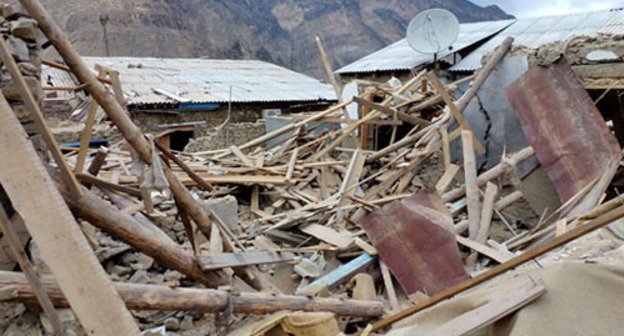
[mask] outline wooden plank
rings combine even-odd
[[[445,172],[437,183],[435,187],[436,190],[440,193],[442,193],[446,191],[450,185],[457,173],[458,173],[460,169],[459,165],[451,164],[447,170]]]
[[[483,200],[483,207],[481,213],[481,217],[479,229],[475,241],[481,244],[485,244],[489,236],[489,232],[493,213],[494,209],[494,204],[495,198],[498,192],[498,187],[494,184],[489,181],[486,185],[486,189],[485,194]],[[466,263],[468,267],[472,267],[476,263],[478,255],[474,251],[468,258]]]
[[[250,252],[220,253],[200,254],[197,259],[201,267],[204,271],[208,271],[230,267],[239,267],[255,265],[266,264],[291,261],[295,260],[295,256],[291,253],[285,253],[270,251],[252,251]]]
[[[336,79],[332,70],[330,62],[323,45],[321,39],[317,35],[315,39],[321,56],[321,60],[324,67],[329,80],[331,84],[336,95],[337,100],[342,103],[342,98],[341,89]],[[352,122],[350,118],[346,109],[342,108],[343,115],[347,122],[348,123]]]
[[[388,266],[384,262],[380,260],[380,269],[385,288],[387,293],[391,308],[395,311],[399,311],[400,309],[399,303],[397,298],[396,293],[390,272]]]
[[[268,175],[223,175],[217,176],[204,173],[199,173],[197,174],[208,183],[215,184],[238,184],[247,185],[260,184],[285,185],[292,185],[298,181],[294,179],[289,181],[282,176]],[[195,181],[189,178],[185,178],[184,176],[180,176],[180,180],[184,185],[189,186],[196,185]]]
[[[508,255],[505,255],[483,244],[463,237],[458,235],[456,238],[457,242],[464,246],[465,246],[483,255],[500,263],[504,263],[510,259]]]
[[[478,236],[481,215],[480,214],[481,208],[479,190],[476,182],[477,178],[476,171],[476,166],[475,153],[473,147],[472,132],[463,130],[461,132],[463,151],[465,179],[465,184],[468,206],[469,234],[470,238],[474,240]]]
[[[230,151],[245,165],[249,167],[255,167],[254,163],[253,163],[237,146],[233,145],[229,147]]]
[[[211,254],[216,254],[223,253],[224,249],[223,242],[220,230],[218,226],[214,224],[211,228],[211,234],[209,238],[210,239],[209,244],[209,250]]]
[[[92,98],[89,106],[89,110],[85,125],[81,135],[80,142],[80,146],[74,170],[75,174],[83,171],[87,155],[87,150],[89,149],[89,145],[91,138],[91,132],[96,120],[98,105],[96,100]]]
[[[0,58],[9,72],[12,80],[16,85],[27,109],[30,113],[32,119],[39,130],[55,162],[61,171],[64,182],[68,184],[70,190],[75,197],[81,197],[82,193],[79,184],[68,166],[48,125],[38,104],[29,89],[4,39],[0,39]],[[6,100],[3,96],[1,100]],[[10,108],[6,112],[11,112]]]
[[[463,314],[445,323],[427,335],[430,336],[467,336],[497,321],[531,303],[534,300],[546,293],[546,287],[540,282],[534,282],[533,279],[527,279],[526,283],[518,288],[499,297],[477,308]]]
[[[358,183],[362,173],[365,162],[365,158],[362,154],[360,149],[357,149],[353,154],[350,163],[346,172],[343,179],[343,182],[338,192],[340,200],[337,207],[341,207],[350,204],[350,199],[346,195],[352,196],[354,192],[355,187]]]
[[[317,224],[311,224],[300,228],[301,231],[318,239],[338,247],[341,249],[346,249],[352,244],[353,240],[351,236],[344,234],[338,232],[330,228]]]
[[[444,162],[444,166],[447,171],[451,168],[451,163],[450,144],[449,135],[447,130],[443,128],[443,129],[440,130],[442,141],[443,156]]]
[[[42,257],[56,279],[81,323],[88,333],[96,336],[139,335],[139,329],[96,258],[54,183],[47,172],[31,144],[25,136],[22,127],[4,98],[0,94],[0,123],[3,127],[0,138],[0,183],[6,192],[14,207],[21,215],[27,228],[36,244],[40,248]]]
[[[38,276],[22,247],[20,239],[11,226],[11,222],[3,206],[0,206],[0,229],[4,238],[8,243],[14,256],[18,262],[26,278],[31,286],[38,301],[49,320],[56,335],[64,336],[65,334],[60,321],[48,294],[43,287]],[[15,213],[14,216],[19,216],[19,213]]]
[[[556,221],[555,225],[556,229],[556,235],[557,237],[562,235],[566,233],[567,231],[567,220],[565,219],[561,219],[557,221]]]
[[[358,273],[375,262],[376,258],[365,253],[360,256],[339,267],[311,283],[298,289],[296,293],[299,295],[306,295],[313,296],[324,289],[324,288],[331,289],[350,280],[352,276]]]
[[[286,175],[286,180],[290,181],[291,180],[292,180],[293,175],[298,154],[299,154],[299,147],[296,147],[293,152],[290,159]]]

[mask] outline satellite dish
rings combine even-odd
[[[458,38],[460,30],[458,19],[450,11],[443,9],[429,9],[418,14],[410,23],[407,29],[407,40],[409,45],[416,51],[425,54],[436,54],[450,47]]]

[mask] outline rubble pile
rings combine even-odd
[[[493,158],[491,145],[482,143],[464,113],[500,73],[494,69],[508,61],[513,39],[507,38],[477,74],[444,85],[435,71],[423,70],[406,82],[368,83],[361,93],[321,112],[292,114],[287,125],[230,147],[178,153],[136,127],[110,84],[112,76],[96,77],[35,0],[23,1],[33,20],[1,6],[11,32],[0,43],[3,90],[15,82],[17,95],[0,97],[0,185],[2,244],[0,266],[0,328],[4,335],[186,335],[407,335],[416,332],[438,335],[465,335],[497,329],[496,335],[529,335],[535,323],[555,333],[564,321],[545,321],[540,311],[550,311],[567,297],[584,298],[561,274],[576,275],[584,288],[601,287],[595,294],[606,307],[622,307],[608,291],[622,282],[620,271],[599,266],[583,267],[586,262],[621,267],[623,198],[610,184],[621,175],[621,149],[610,129],[565,57],[528,69],[499,91],[525,137],[526,146]],[[28,70],[7,46],[15,34],[34,41],[24,22],[37,24],[93,98],[78,148],[59,148],[39,110],[40,100],[28,94]],[[88,146],[99,104],[125,140],[94,150]],[[39,160],[15,114],[20,98],[28,107],[28,114],[47,147],[46,160]],[[534,206],[542,201],[523,191],[530,182],[550,185],[559,206],[549,209]],[[388,131],[391,136],[386,146],[367,146],[371,133]],[[541,179],[516,169],[531,159],[542,169]],[[595,319],[574,321],[585,331]],[[471,82],[462,96],[454,96],[458,86]],[[596,330],[614,330],[612,321]],[[562,261],[575,261],[580,265],[566,266]],[[348,113],[355,107],[357,118]],[[488,164],[477,164],[485,156]],[[519,323],[508,323],[513,315]]]

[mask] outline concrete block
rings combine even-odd
[[[232,196],[225,196],[227,197],[210,199],[203,202],[203,206],[206,212],[213,211],[231,230],[235,232],[239,232],[238,219],[238,204],[236,198]]]
[[[28,40],[36,40],[37,34],[37,23],[34,19],[26,18],[22,17],[15,21],[10,22],[10,30],[12,35],[16,37]]]

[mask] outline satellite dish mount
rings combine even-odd
[[[438,56],[440,52],[450,48],[458,39],[460,30],[458,19],[448,10],[436,8],[423,11],[411,20],[406,32],[408,44],[417,52],[424,54],[432,54],[434,58],[434,64],[436,64]]]

